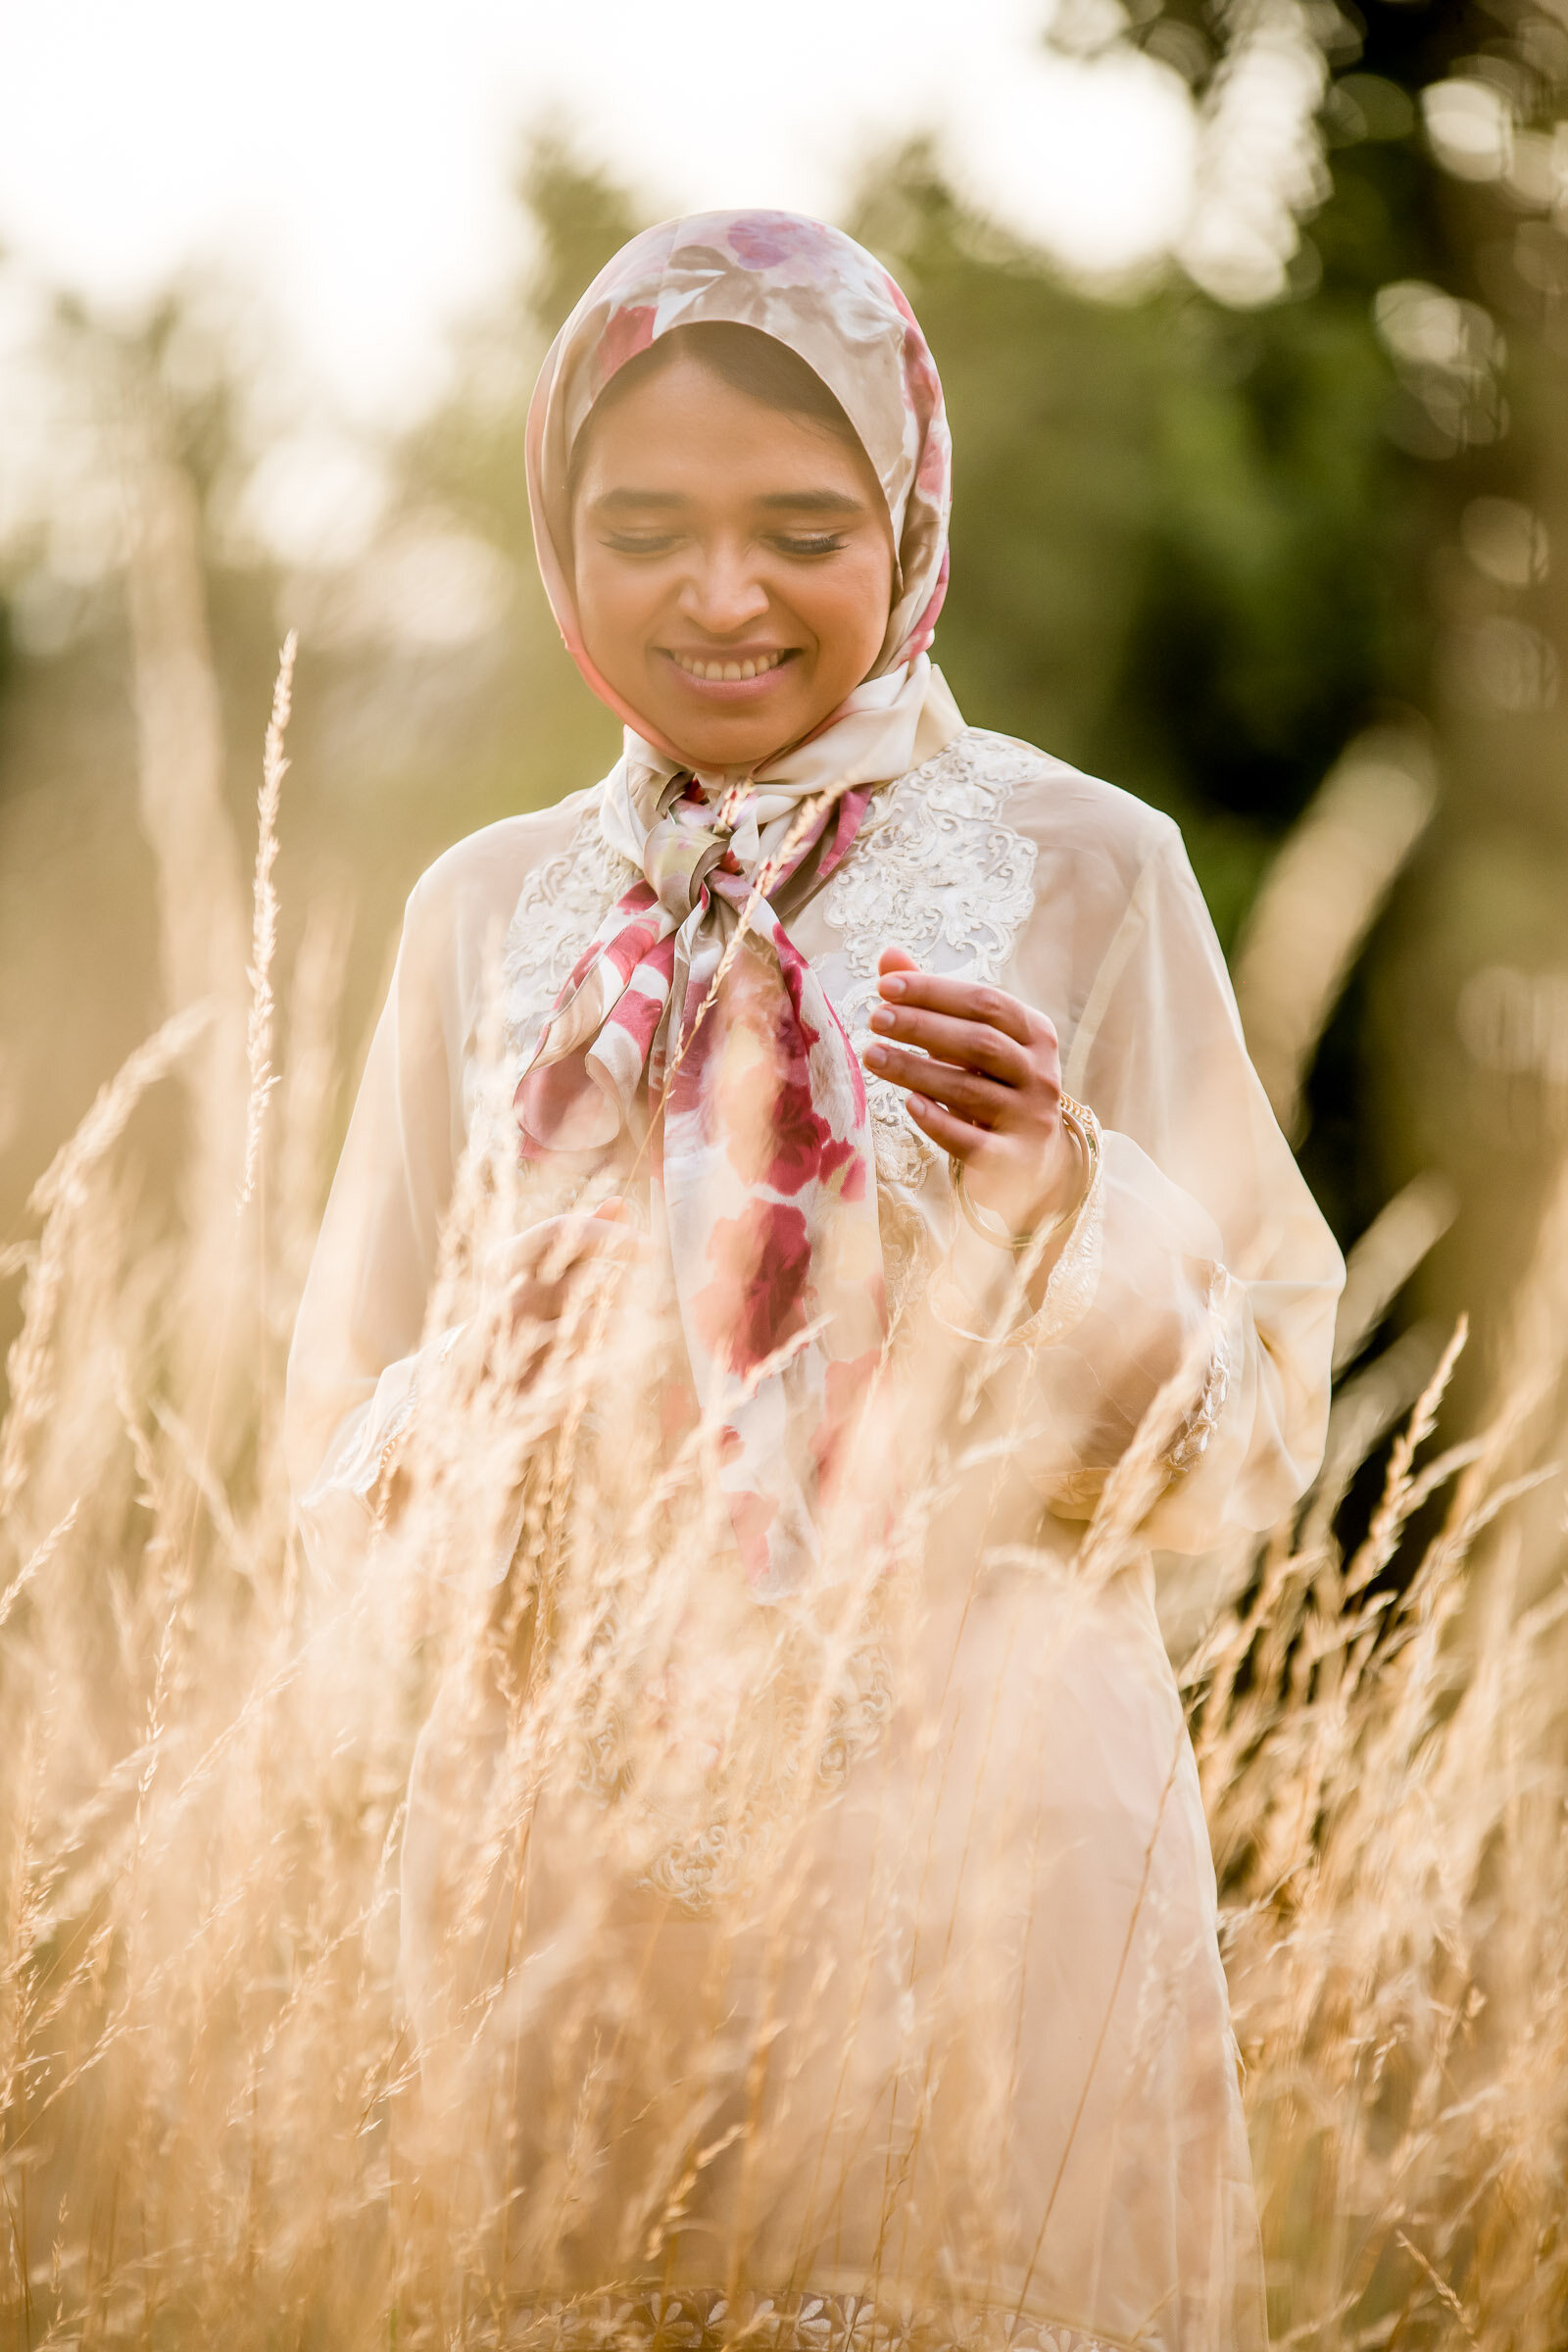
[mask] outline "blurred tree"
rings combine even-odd
[[[517,194],[537,229],[537,252],[520,292],[522,309],[544,344],[548,344],[605,263],[643,225],[629,197],[597,172],[586,167],[559,140],[545,137],[530,146],[516,179]]]
[[[1390,452],[1402,456],[1408,563],[1400,567],[1410,656],[1397,682],[1434,727],[1444,792],[1437,823],[1400,890],[1326,1042],[1314,1089],[1320,1128],[1341,1129],[1340,1162],[1361,1159],[1363,1195],[1434,1164],[1455,1181],[1468,1210],[1419,1285],[1422,1303],[1444,1316],[1504,1293],[1530,1247],[1540,1190],[1568,1131],[1568,739],[1558,687],[1568,653],[1563,568],[1568,533],[1568,27],[1550,0],[1364,0],[1364,10],[1316,1],[1293,13],[1323,50],[1327,196],[1310,220],[1293,274],[1319,283],[1301,318],[1355,306],[1378,333],[1394,374],[1377,421]],[[1212,110],[1237,53],[1265,11],[1169,0],[1130,37],[1187,59],[1201,102]]]
[[[1421,464],[1385,429],[1398,384],[1363,284],[1322,281],[1266,307],[1238,312],[1175,277],[1135,303],[1094,300],[1064,285],[1037,255],[964,211],[921,149],[909,149],[866,191],[855,225],[906,278],[942,366],[956,439],[954,579],[938,651],[963,707],[975,720],[1021,734],[1162,806],[1177,817],[1227,947],[1269,857],[1347,743],[1360,728],[1424,700],[1435,625],[1425,578],[1432,506]],[[1347,1240],[1376,1213],[1385,1177],[1361,1114],[1357,1064],[1336,1043],[1321,1069],[1306,1151],[1312,1182]]]
[[[907,278],[943,367],[956,437],[956,572],[939,650],[966,709],[1133,788],[1177,814],[1227,944],[1270,852],[1348,740],[1371,721],[1412,714],[1434,731],[1445,792],[1439,823],[1351,976],[1311,1076],[1304,1163],[1342,1237],[1352,1240],[1396,1183],[1433,1163],[1454,1179],[1472,1209],[1423,1282],[1421,1302],[1445,1314],[1496,1289],[1495,1226],[1527,1248],[1544,1146],[1565,1123],[1568,1037],[1547,1038],[1547,1010],[1568,1001],[1562,722],[1552,710],[1565,645],[1561,597],[1549,604],[1547,551],[1567,527],[1568,404],[1563,398],[1568,30],[1528,0],[1373,0],[1368,10],[1178,1],[1162,10],[1058,10],[1052,34],[1073,49],[1132,39],[1188,74],[1213,138],[1249,42],[1289,37],[1321,49],[1320,160],[1308,220],[1271,300],[1229,301],[1176,278],[1128,303],[1085,299],[1025,247],[963,211],[923,149],[910,149],[866,186],[856,225]],[[1511,1005],[1512,1037],[1478,1047],[1483,1007]]]
[[[1179,280],[1135,304],[1092,300],[1068,288],[1033,254],[962,210],[921,148],[901,156],[863,200],[856,226],[909,281],[943,369],[956,449],[953,589],[942,626],[942,661],[976,718],[1024,734],[1167,807],[1183,823],[1223,936],[1230,938],[1264,858],[1354,729],[1419,686],[1425,662],[1420,486],[1381,426],[1395,379],[1363,300],[1313,298],[1239,315]]]

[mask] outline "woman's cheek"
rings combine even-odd
[[[865,676],[880,650],[891,607],[891,564],[873,555],[849,566],[830,582],[824,582],[816,616],[818,641],[836,655],[845,669],[855,671],[855,684]]]
[[[613,565],[587,565],[577,583],[579,612],[586,648],[593,662],[613,683],[641,662],[657,609],[648,579],[626,574]]]

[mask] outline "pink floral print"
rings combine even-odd
[[[514,1095],[523,1153],[605,1148],[640,1128],[648,1141],[650,1177],[666,1229],[697,1398],[727,1435],[716,1465],[747,1572],[762,1597],[777,1597],[802,1584],[814,1558],[813,1520],[827,1496],[818,1466],[833,1450],[827,1423],[874,1376],[883,1331],[883,1289],[868,1111],[858,1059],[819,982],[764,901],[717,978],[752,891],[752,877],[720,855],[729,835],[714,807],[675,776],[644,846],[646,879],[612,906],[566,985]],[[785,882],[831,825],[836,848],[869,800],[849,792],[805,832],[777,877]]]

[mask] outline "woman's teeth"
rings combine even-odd
[[[693,677],[709,682],[748,680],[775,668],[786,659],[786,652],[778,651],[754,660],[736,661],[706,661],[676,652],[670,657],[682,670]]]

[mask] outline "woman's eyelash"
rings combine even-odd
[[[666,553],[676,544],[676,534],[608,533],[603,543],[613,552],[634,556],[655,556]],[[775,534],[772,543],[784,553],[795,556],[817,556],[840,552],[847,542],[841,533],[804,535]]]

